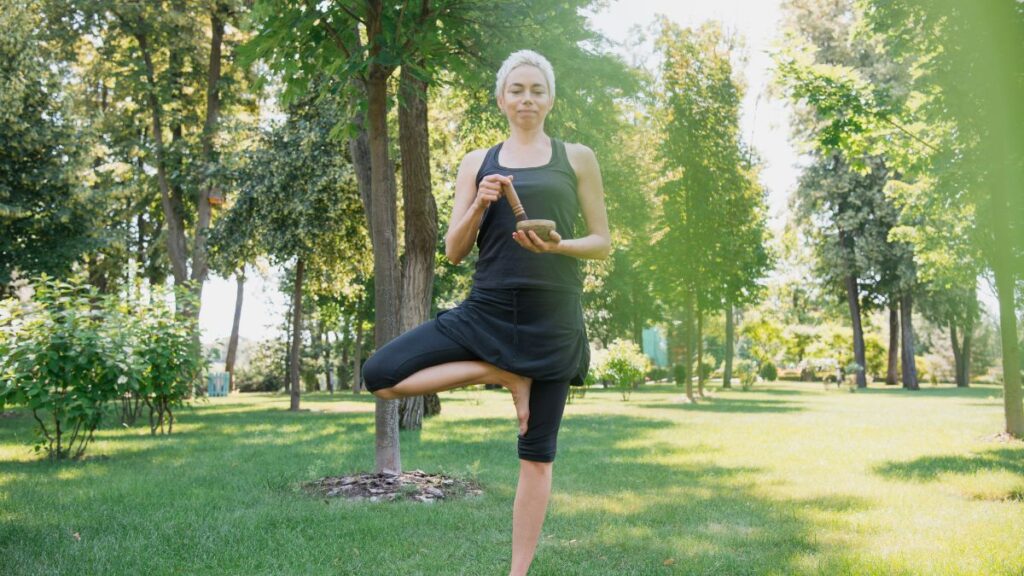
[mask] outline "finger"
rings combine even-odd
[[[532,244],[524,233],[519,231],[513,233],[513,237],[520,246],[532,252],[537,252],[536,247],[532,245]]]
[[[562,239],[561,237],[556,231],[552,230],[549,234],[549,241],[553,243],[559,243]]]
[[[531,240],[534,244],[540,248],[546,248],[545,243],[539,236],[535,231],[531,230],[528,233]]]

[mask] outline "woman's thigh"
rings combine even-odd
[[[404,333],[381,348],[367,360],[363,367],[362,375],[365,387],[372,392],[377,390],[394,386],[409,376],[425,368],[445,363],[478,359],[473,353],[438,330],[434,320],[430,320]]]

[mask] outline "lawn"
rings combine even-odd
[[[616,391],[593,390],[567,407],[560,435],[551,503],[531,575],[703,574],[1024,574],[1024,442],[997,440],[1004,422],[1000,387],[926,387],[914,393],[878,386],[855,394],[814,384],[776,383],[748,391],[713,390],[715,397],[695,405],[680,404],[681,391],[670,385],[646,386],[624,403]],[[42,461],[30,452],[33,419],[26,412],[0,419],[0,574],[212,574],[505,575],[510,551],[511,510],[518,472],[514,410],[507,392],[473,389],[442,393],[443,414],[425,422],[424,431],[401,433],[403,467],[478,479],[485,495],[435,504],[350,502],[309,497],[298,486],[306,481],[373,468],[373,397],[320,393],[303,396],[304,413],[288,413],[286,396],[259,394],[210,399],[180,412],[172,437],[151,437],[146,428],[100,430],[84,461],[58,464]]]

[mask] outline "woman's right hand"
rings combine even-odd
[[[512,179],[511,176],[504,176],[497,174],[490,174],[481,179],[472,208],[476,211],[481,213],[494,202],[498,201],[503,194],[503,187],[507,185],[511,186]]]

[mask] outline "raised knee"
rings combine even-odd
[[[368,359],[362,366],[362,378],[366,389],[379,396],[378,392],[387,388],[387,375],[376,353]]]
[[[375,390],[371,390],[372,393],[379,398],[387,400],[391,400],[396,399],[400,397],[394,389],[390,388],[380,388]]]

